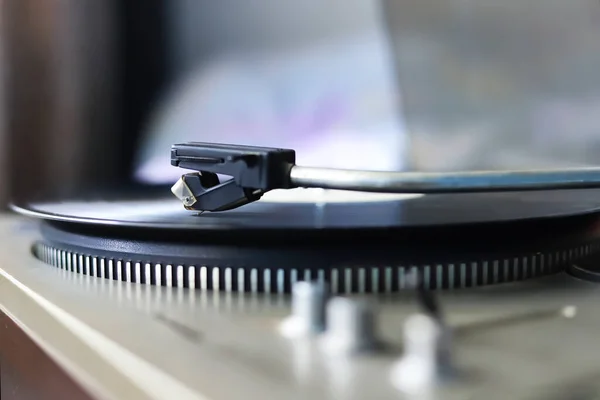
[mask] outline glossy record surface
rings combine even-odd
[[[136,198],[120,199],[114,196],[95,197],[90,199],[21,203],[14,204],[12,208],[18,213],[43,219],[67,222],[80,222],[96,224],[183,230],[282,229],[317,229],[330,228],[353,229],[475,224],[588,214],[600,210],[600,190],[596,189],[552,191],[488,193],[473,194],[405,195],[347,192],[313,189],[297,189],[269,192],[259,201],[234,210],[217,213],[199,213],[185,210],[176,198],[169,196],[158,198]]]
[[[310,277],[328,281],[333,292],[394,291],[404,289],[409,275],[418,270],[429,288],[454,288],[509,282],[554,273],[563,269],[566,264],[597,251],[600,236],[599,219],[596,214],[598,191],[587,191],[419,196],[407,197],[354,194],[359,201],[349,202],[348,193],[305,191],[321,197],[291,203],[271,196],[263,201],[228,212],[199,214],[185,210],[173,199],[113,202],[65,202],[34,205],[25,213],[47,219],[41,230],[43,241],[36,245],[34,253],[42,260],[59,268],[105,278],[159,285],[256,292],[287,292],[295,280]]]

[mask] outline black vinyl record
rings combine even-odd
[[[458,288],[515,281],[560,271],[573,261],[590,255],[600,249],[600,190],[548,191],[544,192],[428,195],[386,195],[300,189],[279,193],[238,209],[216,213],[200,213],[187,210],[174,198],[104,200],[44,202],[14,205],[14,211],[43,220],[41,239],[34,247],[35,256],[52,265],[90,275],[139,283],[222,290],[284,292],[298,279],[319,279],[330,283],[333,292],[389,292],[407,288],[408,274],[420,273],[425,286],[433,289]]]
[[[399,228],[447,225],[482,224],[578,215],[592,213],[600,210],[600,189],[578,190],[484,193],[467,193],[428,195],[403,195],[349,192],[314,189],[295,189],[268,193],[259,201],[227,212],[201,213],[185,210],[179,201],[171,196],[153,199],[129,197],[125,199],[106,196],[89,199],[23,203],[13,204],[13,211],[38,218],[66,222],[80,222],[98,225],[112,225],[182,230],[283,229],[313,230],[318,229],[356,229]]]

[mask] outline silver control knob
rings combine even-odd
[[[374,349],[379,344],[376,337],[375,320],[375,315],[372,309],[367,303],[346,298],[337,297],[330,300],[327,306],[327,331],[322,342],[324,350],[329,352],[341,354],[350,354]]]
[[[290,316],[284,320],[280,328],[283,335],[290,337],[296,337],[309,336],[321,333],[325,328],[325,305],[327,297],[327,291],[324,285],[320,283],[306,282],[296,282],[292,288],[292,311]]]
[[[391,381],[397,388],[405,392],[415,394],[428,392],[434,389],[438,384],[447,379],[451,375],[450,342],[449,332],[438,320],[423,314],[416,314],[408,318],[404,327],[404,353],[401,359],[393,368],[391,374]]]

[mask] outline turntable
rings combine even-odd
[[[172,147],[172,164],[196,171],[186,173],[172,189],[184,206],[173,197],[88,198],[14,204],[13,209],[24,216],[2,221],[0,304],[92,398],[221,399],[253,398],[262,399],[592,399],[600,396],[597,373],[600,357],[593,349],[600,331],[600,315],[596,310],[600,291],[597,261],[600,254],[600,193],[597,169],[497,173],[417,174],[329,170],[297,167],[292,150],[191,143]]]

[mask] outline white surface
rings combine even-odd
[[[156,287],[108,281],[54,268],[32,259],[29,249],[35,235],[26,227],[16,225],[20,220],[4,219],[0,224],[0,307],[31,335],[52,357],[89,390],[101,399],[191,398],[224,399],[401,399],[389,380],[389,372],[400,354],[402,323],[415,309],[412,296],[400,295],[371,298],[379,308],[379,335],[389,346],[386,352],[342,360],[326,356],[313,341],[289,341],[277,332],[282,319],[289,314],[288,299],[280,296],[249,296],[234,294],[214,294],[206,291]],[[596,284],[586,284],[561,275],[529,283],[443,293],[443,304],[456,335],[456,364],[476,377],[463,386],[447,388],[441,399],[485,398],[490,399],[548,399],[574,386],[579,388],[597,384],[595,374],[600,364],[600,354],[589,350],[595,346],[600,329],[600,313],[596,312],[600,289]],[[565,306],[578,306],[574,318],[564,318],[562,311]],[[181,396],[172,397],[176,390]]]

